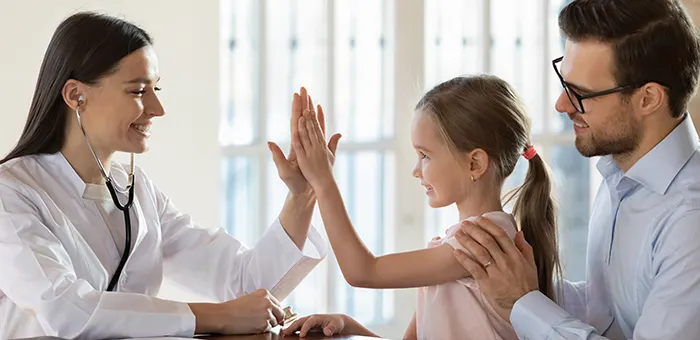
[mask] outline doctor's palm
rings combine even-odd
[[[294,149],[290,147],[290,152],[287,158],[278,145],[270,141],[268,145],[272,154],[273,160],[278,171],[278,174],[292,194],[297,194],[312,193],[312,188],[302,172],[299,166],[296,153]],[[307,93],[305,88],[301,88],[301,95],[295,93],[292,105],[292,115],[290,125],[292,135],[297,131],[298,121],[305,111],[309,111],[315,116],[313,102]],[[335,154],[341,134],[335,134],[330,139],[328,143],[328,148],[331,152],[328,155],[328,162],[333,166],[335,159]],[[317,108],[317,118],[319,122],[324,140],[325,140],[325,115],[320,104]]]

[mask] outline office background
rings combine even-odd
[[[343,133],[335,171],[351,215],[364,241],[376,254],[420,248],[458,220],[454,207],[434,210],[427,206],[423,190],[410,174],[416,157],[411,147],[409,131],[414,105],[423,93],[439,82],[461,74],[493,73],[511,82],[524,100],[532,117],[534,144],[553,170],[559,206],[560,236],[566,278],[583,279],[589,205],[600,178],[591,161],[580,157],[574,148],[571,122],[552,108],[560,88],[549,62],[562,54],[563,42],[558,33],[556,15],[566,0],[227,0],[188,1],[158,0],[141,1],[114,0],[4,1],[0,4],[0,68],[3,109],[0,115],[0,154],[8,152],[22,132],[43,53],[58,22],[77,10],[95,10],[122,17],[143,27],[154,37],[161,68],[162,99],[168,115],[155,121],[150,152],[135,159],[184,212],[191,214],[202,226],[222,227],[251,246],[279,213],[286,191],[275,170],[265,143],[271,139],[288,149],[288,115],[293,92],[304,84],[317,102],[323,105],[329,117],[329,131]],[[293,305],[298,313],[333,312],[349,313],[386,337],[400,337],[414,310],[414,290],[383,291],[352,288],[346,285],[331,254],[284,303]],[[165,286],[162,296],[184,300],[201,298]],[[526,170],[523,162],[506,185],[511,188],[519,184]],[[700,2],[685,0],[692,15],[700,21]],[[690,105],[697,125],[700,121],[700,102]],[[322,229],[318,214],[313,222]]]

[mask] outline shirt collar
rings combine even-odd
[[[70,187],[77,196],[82,196],[85,190],[86,186],[83,181],[61,152],[60,151],[53,154],[45,155],[46,159],[56,168],[57,177],[62,177],[65,181]]]
[[[103,189],[96,198],[96,193],[95,189],[88,190],[88,186],[80,177],[75,170],[70,164],[63,154],[60,151],[53,154],[47,155],[48,160],[57,167],[58,173],[66,179],[69,185],[76,195],[85,198],[92,199],[96,199],[99,197],[105,199],[111,199],[109,192],[106,187],[107,186],[102,185]],[[112,182],[117,192],[122,193],[126,191],[126,187],[120,184],[127,182],[127,172],[119,166],[113,166],[117,163],[113,162],[110,168],[110,175],[114,178]]]
[[[624,176],[662,195],[666,192],[672,181],[697,149],[700,143],[690,115],[686,114],[680,124],[667,136],[651,150],[636,162],[627,172]],[[609,154],[599,160],[597,167],[601,174],[606,178],[621,171]]]
[[[613,159],[611,155],[604,155],[606,156],[601,156],[599,160],[596,164],[596,166],[599,172],[606,180],[621,170],[619,168]]]

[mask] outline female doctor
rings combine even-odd
[[[308,184],[295,165],[293,154],[287,159],[275,144],[270,145],[275,163],[290,192],[278,220],[273,223],[254,248],[249,249],[220,229],[203,229],[181,212],[141,169],[133,166],[133,154],[146,152],[152,121],[165,113],[157,94],[159,77],[158,64],[149,35],[140,28],[116,18],[92,13],[78,13],[66,19],[56,30],[46,52],[26,124],[18,144],[0,164],[0,339],[47,335],[88,339],[155,336],[191,336],[196,333],[251,333],[264,331],[281,323],[284,314],[277,301],[285,298],[326,254],[326,245],[313,227],[309,230],[315,199]],[[163,276],[218,303],[183,303],[156,298]],[[310,105],[304,90],[294,98],[293,121]],[[132,164],[125,167],[110,160],[117,151],[132,153]],[[332,137],[331,144],[335,150],[339,136]]]

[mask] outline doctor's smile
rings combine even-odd
[[[137,133],[144,137],[145,138],[147,138],[151,136],[151,128],[152,124],[151,123],[148,123],[144,124],[131,124],[130,127],[132,129]]]
[[[700,93],[700,0],[363,0],[210,0],[126,1],[8,1],[0,1],[0,68],[3,109],[0,119],[0,340],[192,339],[297,339],[516,340],[641,340],[700,339]]]
[[[280,213],[255,245],[250,248],[217,226],[201,226],[178,207],[136,163],[137,156],[148,151],[155,117],[167,119],[159,93],[160,67],[150,34],[123,19],[90,12],[79,12],[65,19],[54,32],[41,66],[26,125],[17,144],[0,163],[0,293],[0,339],[49,335],[63,338],[102,339],[159,336],[191,337],[196,334],[245,334],[266,332],[292,319],[280,303],[327,254],[327,246],[311,222],[315,202],[308,184],[294,160],[294,154],[285,155],[276,145],[271,147],[280,178],[291,191]],[[209,303],[183,302],[156,297],[165,278],[206,298]],[[302,112],[314,105],[304,87],[293,98],[290,134]],[[131,155],[125,165],[112,158],[118,151]],[[332,164],[338,136],[331,140],[329,159]]]

